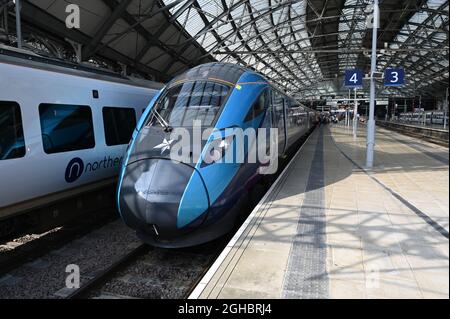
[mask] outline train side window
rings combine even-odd
[[[265,92],[261,93],[257,100],[254,103],[247,114],[245,118],[244,122],[247,122],[256,118],[263,114],[264,114],[266,108],[267,92],[268,91],[263,91]]]
[[[273,102],[274,106],[274,110],[276,118],[276,127],[277,127],[284,130],[284,116],[285,118],[284,111],[284,104],[283,100],[284,100],[282,95],[276,91],[274,93],[274,98]]]
[[[277,123],[277,119],[275,109],[275,91],[271,90],[270,93],[270,106],[272,117],[272,124],[274,128],[276,123]]]
[[[21,113],[19,104],[15,102],[4,101],[0,101],[0,160],[14,159],[24,157],[26,152],[25,148],[24,137]]]
[[[128,144],[131,138],[133,131],[136,126],[136,116],[134,108],[103,107],[103,116],[105,136],[106,145],[111,146],[115,145]]]
[[[48,154],[95,148],[95,141],[91,108],[89,106],[54,104],[48,104],[44,103],[39,105],[39,109],[41,129],[44,151]]]

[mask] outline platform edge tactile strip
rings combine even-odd
[[[292,299],[294,298],[305,299],[329,298],[329,285],[328,281],[326,260],[327,256],[326,235],[324,176],[324,153],[323,140],[324,136],[323,127],[319,128],[319,135],[311,166],[310,173],[307,184],[305,198],[300,210],[300,216],[297,227],[297,233],[294,238],[292,245],[287,269],[284,282],[282,297]]]

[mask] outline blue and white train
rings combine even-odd
[[[223,235],[231,230],[246,198],[256,183],[262,178],[259,161],[230,162],[220,161],[228,151],[237,147],[235,139],[229,139],[226,132],[230,128],[277,128],[279,157],[285,156],[299,140],[314,127],[316,116],[314,111],[302,105],[276,88],[261,75],[235,65],[222,63],[209,63],[194,68],[173,79],[153,99],[138,124],[131,141],[120,173],[117,196],[119,212],[126,225],[137,230],[138,235],[144,242],[161,247],[186,247],[208,242]],[[191,145],[193,150],[197,146],[201,151],[197,154],[190,152],[190,161],[175,161],[171,155],[171,147],[180,142],[173,133],[174,129],[181,127],[193,133],[194,121],[201,121],[202,128],[211,127],[215,130],[197,145]],[[211,155],[212,144],[224,147],[212,161],[205,159]],[[244,143],[246,157],[256,139]]]
[[[101,185],[115,182],[123,156],[136,124],[152,97],[162,88],[161,84],[148,81],[144,83],[104,72],[95,71],[81,65],[74,65],[70,68],[62,62],[47,59],[12,48],[0,47],[0,221],[10,217],[67,197],[91,190]]]

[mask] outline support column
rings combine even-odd
[[[367,141],[366,164],[366,168],[372,168],[374,160],[375,133],[375,121],[374,117],[375,109],[375,102],[376,90],[375,83],[374,72],[376,72],[377,60],[377,38],[379,19],[379,0],[374,0],[373,22],[372,39],[371,62],[370,90],[369,118],[368,122],[367,133]]]
[[[353,124],[353,136],[356,137],[357,135],[358,117],[358,109],[357,92],[357,88],[355,88],[354,91],[354,99]]]
[[[21,21],[21,17],[20,13],[21,7],[20,0],[15,0],[15,4],[16,22],[16,26],[17,42],[17,46],[19,49],[22,48],[22,40]]]
[[[6,35],[9,35],[8,17],[8,7],[9,6],[5,5],[1,13],[0,14],[2,15],[2,19],[3,23],[2,24],[3,28],[5,31]]]
[[[448,97],[448,86],[446,90],[446,95],[444,103],[444,129],[448,128],[447,127],[447,117],[446,119],[448,112],[448,108],[449,104]]]

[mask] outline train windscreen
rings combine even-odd
[[[215,82],[207,81],[196,81],[194,82],[188,82],[169,88],[159,101],[155,107],[161,117],[172,127],[192,127],[194,121],[200,121],[203,127],[211,126],[216,118],[230,91],[230,87]],[[158,121],[152,116],[149,125],[158,125]]]

